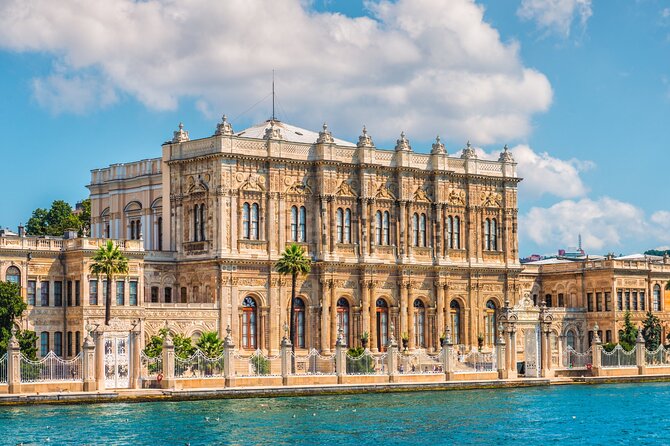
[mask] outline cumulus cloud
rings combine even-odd
[[[274,0],[229,0],[221,3],[204,0],[58,0],[6,0],[0,3],[0,48],[22,52],[30,51],[51,53],[69,71],[54,80],[51,75],[34,82],[37,101],[55,110],[79,110],[77,89],[73,83],[85,69],[99,74],[87,77],[84,100],[89,108],[92,102],[104,103],[109,96],[94,91],[113,91],[134,97],[151,109],[173,110],[183,98],[194,101],[203,113],[226,111],[230,116],[245,109],[269,93],[272,68],[277,71],[278,96],[288,117],[313,128],[326,118],[334,131],[355,136],[364,122],[374,135],[396,135],[402,128],[415,138],[426,139],[438,132],[457,138],[471,138],[483,144],[522,137],[529,133],[531,116],[550,107],[553,92],[546,76],[522,63],[517,42],[503,42],[498,32],[483,20],[483,8],[471,0],[375,0],[366,3],[372,16],[351,18],[340,14],[315,12],[305,0],[283,0],[280,7]],[[266,118],[268,113],[257,111],[253,118]],[[97,89],[91,87],[92,81],[104,86]]]
[[[66,111],[81,114],[86,112],[95,107],[103,107],[113,104],[118,100],[117,95],[113,87],[94,76],[88,75],[69,75],[61,73],[56,73],[46,77],[33,79],[32,85],[35,100],[43,107],[56,114]]]
[[[531,20],[535,22],[539,28],[548,31],[557,33],[567,37],[569,36],[575,20],[578,20],[580,27],[584,29],[593,12],[592,9],[592,0],[522,0],[516,15],[525,20]]]

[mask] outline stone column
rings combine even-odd
[[[329,222],[328,226],[330,234],[330,255],[334,256],[336,249],[337,238],[336,216],[335,217],[336,209],[336,205],[335,200],[333,196],[328,196],[329,214]],[[342,220],[343,229],[344,233],[344,221]],[[345,219],[343,215],[343,220]]]
[[[83,391],[94,391],[97,389],[96,380],[96,354],[95,343],[88,333],[83,344],[82,364],[83,374]]]
[[[362,320],[362,332],[358,335],[361,335],[366,332],[369,334],[371,322],[369,309],[370,305],[370,300],[368,291],[367,286],[367,282],[364,280],[360,280],[360,291],[362,298],[361,318]]]
[[[164,377],[161,383],[161,388],[166,389],[175,389],[175,378],[174,374],[175,362],[175,348],[169,331],[163,342],[162,356],[163,364],[163,375]]]
[[[636,363],[638,370],[639,375],[646,375],[646,350],[645,341],[642,335],[642,330],[641,326],[638,330],[638,335],[636,341]]]
[[[96,330],[95,335],[95,373],[96,387],[98,391],[105,390],[105,363],[104,359],[105,351],[105,344],[104,333]]]
[[[368,209],[368,205],[367,198],[361,198],[361,213],[359,218],[361,231],[360,230],[361,235],[360,246],[362,258],[366,259],[368,255],[368,223],[367,219]]]
[[[508,378],[509,372],[506,361],[505,341],[502,334],[503,329],[501,324],[499,331],[499,335],[496,344],[496,353],[498,377],[500,379],[504,379]]]
[[[19,342],[16,338],[16,327],[13,326],[11,330],[11,337],[8,344],[7,353],[7,373],[8,393],[12,394],[21,393],[21,376],[20,378],[21,355]]]
[[[398,345],[395,339],[394,334],[393,325],[391,325],[391,329],[389,342],[387,352],[387,370],[389,377],[389,382],[396,382],[397,378],[398,370],[397,357],[398,359]]]
[[[231,334],[232,331],[229,325],[226,329],[226,336],[224,339],[224,373],[225,387],[231,387],[235,385],[235,368],[233,363],[234,359],[234,354],[235,346]]]
[[[337,301],[336,286],[336,282],[332,281],[334,282],[330,288],[330,337],[329,348],[334,348],[337,342],[338,333],[337,320]],[[349,339],[344,339],[345,346],[349,343]],[[351,331],[352,320],[350,320],[349,322]],[[351,318],[351,312],[350,315]]]
[[[400,236],[397,245],[400,251],[398,254],[404,261],[407,257],[406,241],[408,237],[407,234],[407,217],[406,212],[407,206],[407,202],[401,200],[400,205],[400,219],[399,223],[400,229]],[[402,326],[401,329],[402,332]]]
[[[408,294],[411,283],[408,281],[403,281],[400,285],[400,309],[399,307],[400,315],[400,326],[401,336],[408,331],[408,323],[407,319],[408,305]]]
[[[438,334],[444,333],[445,327],[445,320],[444,316],[445,304],[445,297],[444,288],[445,284],[441,281],[437,280],[436,283],[437,292],[436,295],[436,330]]]
[[[551,334],[550,323],[544,322],[542,324],[543,331],[542,329],[544,342],[543,352],[542,356],[543,360],[542,369],[542,376],[545,377],[550,378],[554,376],[554,372],[552,368],[552,357],[550,336]]]
[[[508,327],[508,335],[507,346],[506,350],[508,351],[508,363],[507,363],[509,372],[508,373],[508,379],[517,378],[517,365],[516,332],[516,328],[514,323],[510,323]]]
[[[320,349],[323,354],[330,354],[330,331],[331,325],[329,319],[330,312],[329,311],[329,302],[332,306],[332,301],[330,297],[332,293],[330,292],[333,288],[332,280],[322,280],[321,299],[320,326],[321,326],[320,343]]]
[[[602,371],[601,355],[602,349],[602,343],[598,335],[598,327],[597,322],[593,329],[594,336],[593,336],[591,348],[592,350],[592,376],[599,376]]]
[[[130,371],[130,388],[135,389],[140,388],[140,354],[141,350],[140,345],[140,331],[132,331],[130,334],[130,354],[131,352],[130,363],[131,368]]]
[[[374,294],[375,281],[371,280],[367,282],[367,291],[369,295],[368,301],[369,301],[370,339],[369,337],[370,346],[370,350],[376,352],[378,351],[377,344],[377,336],[378,338],[376,319],[377,316],[376,311],[376,304]]]
[[[454,380],[453,347],[450,328],[447,325],[444,335],[445,335],[444,339],[442,343],[442,356],[443,370],[445,374],[445,379],[448,381]]]
[[[281,342],[280,356],[281,366],[282,385],[288,385],[288,378],[291,374],[291,367],[292,359],[291,357],[292,345],[289,339],[284,336]]]
[[[408,289],[408,303],[407,308],[408,316],[408,328],[407,332],[409,339],[408,346],[411,351],[415,350],[416,346],[415,333],[415,317],[416,317],[413,304],[413,295],[411,285]]]
[[[343,336],[343,331],[344,330],[340,329],[338,335],[335,346],[335,366],[338,384],[342,384],[346,375],[346,345]]]
[[[276,233],[278,223],[275,218],[275,198],[274,193],[267,193],[267,204],[266,231],[268,246],[268,251],[270,255],[277,254]]]

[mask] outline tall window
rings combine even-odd
[[[446,231],[445,237],[446,245],[448,249],[452,249],[454,248],[453,233],[454,230],[453,225],[453,218],[452,216],[448,216],[445,221],[445,233]]]
[[[306,242],[306,210],[304,206],[301,206],[299,209],[296,205],[291,208],[291,237],[292,241],[301,242]]]
[[[559,293],[558,296],[558,307],[565,307],[565,302],[564,295],[563,293]]]
[[[73,300],[72,302],[73,292],[72,286],[72,282],[71,280],[66,282],[67,288],[66,286],[66,290],[67,298],[66,296],[67,302],[67,306],[69,307],[73,306]]]
[[[63,333],[58,331],[54,333],[54,350],[56,355],[60,357],[64,356],[63,355]]]
[[[47,281],[43,281],[40,283],[41,295],[41,306],[49,306],[49,282]]]
[[[195,206],[194,204],[193,217],[193,241],[199,241],[199,237],[200,217],[199,206],[197,203]]]
[[[388,305],[385,300],[380,298],[376,300],[376,304],[377,322],[376,320],[378,337],[377,341],[378,345],[377,346],[379,351],[385,351],[388,343],[388,326],[389,322],[388,313]]]
[[[593,312],[593,294],[591,293],[587,293],[587,311],[589,312]]]
[[[63,305],[62,282],[60,281],[55,281],[54,284],[54,306],[58,307],[62,307]]]
[[[572,349],[575,350],[575,335],[573,331],[571,330],[567,331],[566,340],[567,347]]]
[[[245,349],[256,349],[257,342],[256,341],[256,302],[252,297],[248,296],[244,300],[242,306],[243,313],[242,316],[242,347]]]
[[[498,230],[497,225],[497,221],[494,217],[494,219],[491,219],[491,250],[496,251],[498,250],[497,236]]]
[[[547,294],[545,297],[545,303],[547,307],[552,307],[553,305],[552,295],[551,294]]]
[[[27,283],[27,293],[28,305],[33,305],[33,307],[36,303],[36,281],[30,279]]]
[[[376,245],[381,245],[382,243],[382,215],[381,211],[377,211],[375,214],[375,241]]]
[[[640,305],[640,309],[641,311],[645,311],[646,300],[645,297],[645,293],[644,291],[640,291],[639,293]]]
[[[606,292],[604,293],[605,299],[605,311],[611,311],[612,302],[611,301],[611,292]]]
[[[201,204],[199,209],[200,215],[199,217],[200,223],[199,229],[200,233],[200,240],[202,241],[206,240],[206,224],[205,205]]]
[[[40,354],[43,358],[44,357],[49,353],[49,333],[47,332],[41,332],[40,337]]]
[[[336,227],[337,243],[343,243],[344,241],[344,212],[342,208],[338,208],[336,212]]]
[[[164,288],[164,302],[167,303],[171,303],[172,301],[172,288],[168,286]]]
[[[348,207],[345,211],[344,222],[344,243],[350,244],[351,242],[351,220],[352,216],[351,211]]]
[[[295,205],[291,209],[291,240],[293,241],[297,241],[298,239],[298,209]]]
[[[294,307],[294,324],[295,330],[294,337],[293,341],[295,346],[299,348],[305,348],[305,304],[302,298],[296,298]]]
[[[77,280],[75,282],[75,306],[80,306],[81,304],[81,289],[80,282],[81,281]]]
[[[138,282],[136,281],[130,281],[129,284],[129,304],[132,306],[137,306],[138,302],[138,286],[137,288]]]
[[[413,232],[413,245],[415,246],[419,246],[419,217],[417,213],[416,212],[413,216],[412,224]]]
[[[78,355],[80,351],[81,345],[81,332],[79,331],[78,330],[75,334],[75,355]]]
[[[350,308],[348,300],[345,298],[340,298],[337,302],[337,320],[338,330],[342,329],[343,338],[348,346],[349,344],[349,324]]]
[[[496,308],[495,304],[492,300],[488,300],[486,304],[485,315],[485,340],[486,344],[491,346],[495,344],[496,328],[497,328],[495,323],[496,319]]]
[[[98,281],[96,280],[90,280],[89,285],[89,304],[92,305],[98,305]]]
[[[155,286],[150,287],[151,303],[155,303],[159,302],[159,287]]]
[[[259,207],[257,203],[250,204],[245,202],[243,206],[243,238],[253,240],[259,240]]]
[[[460,236],[460,217],[456,216],[454,217],[453,232],[453,238],[452,245],[454,249],[461,249]]]
[[[141,220],[139,219],[133,219],[129,221],[129,225],[130,239],[133,240],[137,240],[140,238],[141,230]]]
[[[70,330],[67,333],[67,356],[69,357],[73,356],[73,334]]]
[[[157,222],[157,248],[158,252],[163,250],[163,232],[162,217],[158,217]]]
[[[420,234],[419,245],[417,246],[425,247],[427,246],[426,227],[426,214],[422,213],[420,216]]]
[[[388,211],[383,212],[382,225],[382,230],[383,228],[382,237],[382,244],[386,245],[390,245],[390,215]]]
[[[652,310],[655,311],[661,311],[661,289],[659,285],[657,285],[659,284],[655,285],[653,289],[653,293]]]
[[[631,300],[630,291],[625,291],[625,298],[626,310],[629,311],[631,310]]]
[[[617,291],[617,309],[618,311],[622,311],[623,309],[623,292],[621,291]]]
[[[453,343],[456,345],[461,344],[461,310],[460,306],[458,302],[453,299],[450,303],[450,309],[451,323],[452,335]]]
[[[180,303],[187,303],[187,291],[186,287],[181,287],[180,292]]]
[[[6,281],[12,283],[14,283],[20,286],[21,286],[21,274],[19,268],[18,268],[14,266],[9,266],[11,267],[7,268],[6,275]]]
[[[125,301],[124,290],[124,281],[119,280],[121,281],[117,281],[116,286],[116,305],[119,306],[123,306]]]
[[[421,348],[425,348],[426,346],[425,340],[426,320],[426,311],[425,306],[422,300],[416,299],[413,304],[414,310],[414,323],[415,343],[416,347]]]

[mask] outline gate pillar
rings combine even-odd
[[[95,375],[96,387],[98,391],[106,389],[105,380],[105,344],[104,333],[100,331],[95,331]]]

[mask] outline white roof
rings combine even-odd
[[[550,258],[541,260],[538,261],[526,262],[525,265],[547,265],[552,264],[571,263],[575,263],[574,261],[570,260],[554,258]]]
[[[275,120],[275,127],[279,128],[282,136],[283,140],[291,142],[305,143],[312,144],[316,142],[319,136],[318,132],[315,132],[301,128]],[[237,136],[259,139],[263,139],[265,132],[270,126],[270,120],[264,122],[248,128],[234,134]],[[334,143],[341,146],[356,147],[356,144],[336,138],[334,138]]]
[[[661,256],[649,255],[637,253],[636,253],[634,254],[633,254],[622,256],[615,258],[618,260],[648,260],[646,259],[653,260],[661,260],[664,258]]]

